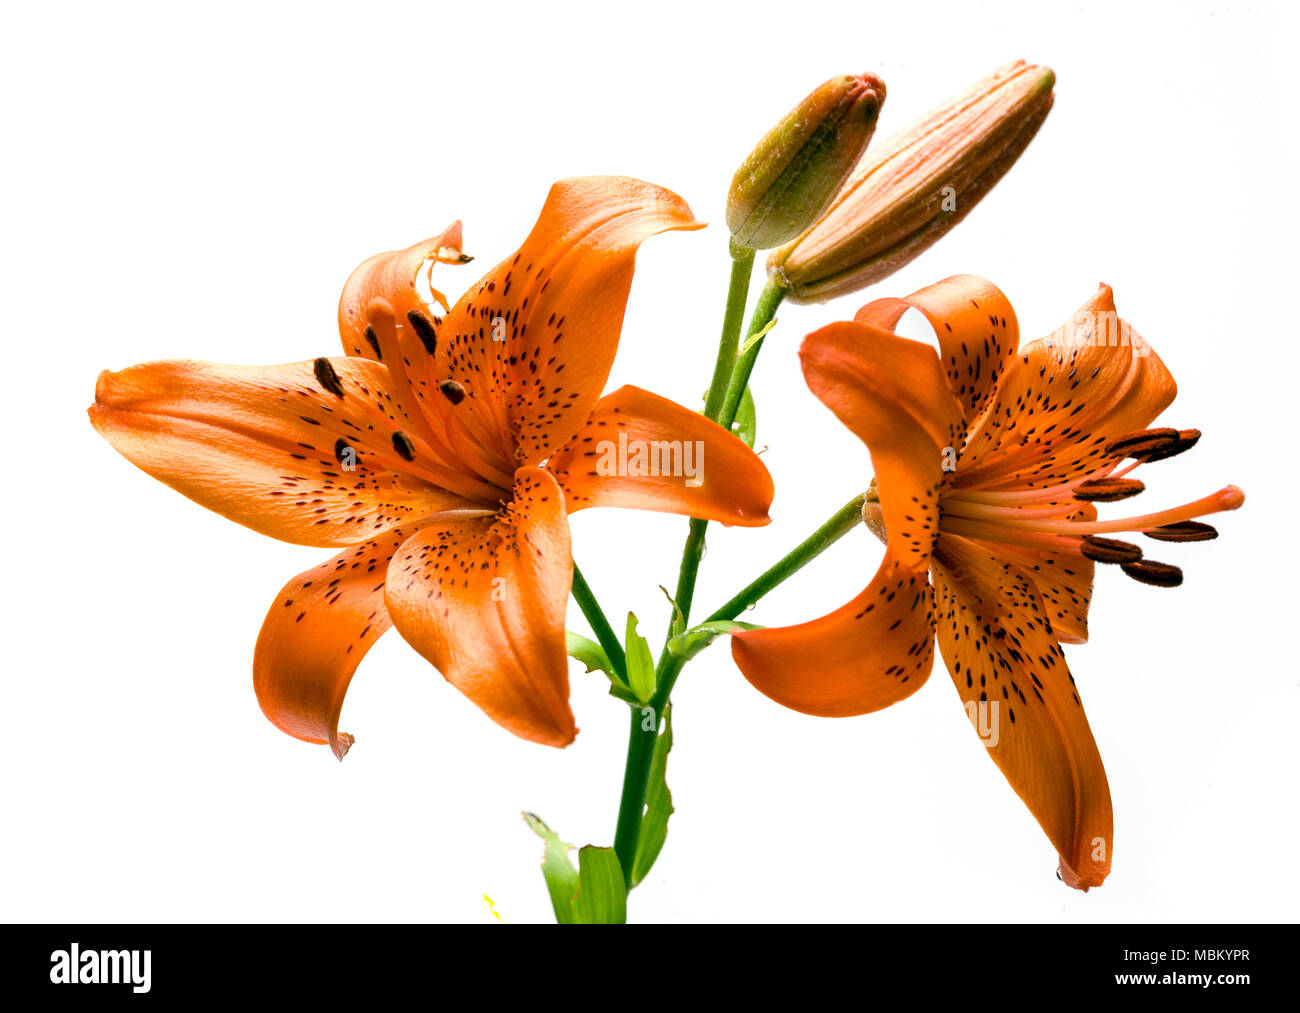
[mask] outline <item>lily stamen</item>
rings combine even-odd
[[[1010,520],[1002,522],[1011,527],[1032,529],[1059,534],[1102,534],[1144,530],[1191,520],[1204,515],[1237,509],[1244,503],[1244,492],[1234,485],[1228,485],[1212,494],[1195,501],[1165,510],[1143,515],[1104,521],[1043,521],[1021,522]]]

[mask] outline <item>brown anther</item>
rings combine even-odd
[[[395,450],[405,461],[413,461],[415,457],[415,448],[413,442],[409,436],[401,430],[393,432],[392,443]]]
[[[378,338],[373,326],[367,326],[364,333],[365,339],[372,349],[375,355],[377,360],[382,361],[383,357]]]
[[[344,397],[344,390],[340,379],[330,360],[324,357],[315,359],[313,368],[316,379],[321,387],[341,398]]]
[[[429,355],[435,355],[437,342],[437,333],[434,324],[423,314],[417,310],[412,310],[407,313],[407,319]]]
[[[355,462],[355,452],[349,443],[344,439],[341,438],[336,441],[334,448],[334,453],[336,458],[340,464],[345,464],[345,455],[351,453],[353,462]]]
[[[447,399],[451,404],[456,405],[460,403],[465,398],[467,393],[465,388],[462,384],[455,380],[448,379],[439,383],[439,390]]]
[[[1139,480],[1118,478],[1101,478],[1083,482],[1075,487],[1075,499],[1090,502],[1112,502],[1135,496],[1145,489],[1144,483]]]
[[[1120,540],[1089,535],[1082,539],[1080,551],[1084,557],[1098,562],[1126,564],[1138,562],[1142,557],[1142,551],[1139,546]]]
[[[1170,458],[1191,449],[1200,440],[1201,432],[1195,429],[1180,430],[1177,435],[1177,440],[1168,446],[1138,455],[1130,455],[1137,457],[1145,463],[1150,463]]]
[[[1183,572],[1178,566],[1145,560],[1136,562],[1122,564],[1121,568],[1126,575],[1142,583],[1160,587],[1177,587],[1183,583]]]
[[[1151,451],[1163,449],[1176,443],[1179,436],[1178,430],[1171,428],[1155,428],[1131,433],[1117,438],[1106,446],[1106,455],[1122,455],[1126,457],[1137,457]]]
[[[1218,537],[1218,531],[1212,525],[1195,521],[1188,521],[1165,525],[1142,531],[1147,537],[1158,541],[1171,542],[1190,542],[1212,540]]]

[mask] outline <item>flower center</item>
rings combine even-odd
[[[1122,437],[1108,444],[1103,466],[1070,482],[1046,488],[1015,490],[981,490],[977,488],[949,488],[942,493],[939,531],[987,542],[1074,552],[1098,562],[1119,564],[1134,579],[1159,586],[1175,586],[1183,582],[1180,568],[1144,559],[1141,547],[1106,535],[1135,531],[1159,541],[1200,541],[1218,537],[1215,528],[1194,519],[1242,506],[1245,494],[1232,484],[1197,500],[1162,510],[1110,520],[1097,520],[1091,503],[1116,501],[1138,495],[1145,489],[1141,481],[1126,477],[1142,464],[1166,459],[1191,448],[1201,435],[1195,430],[1152,429]],[[1116,463],[1131,457],[1132,463],[1107,475]]]

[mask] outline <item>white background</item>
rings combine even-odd
[[[518,817],[530,808],[574,843],[611,841],[627,720],[597,675],[573,674],[578,743],[562,753],[512,739],[452,689],[393,632],[368,657],[354,681],[341,724],[359,740],[346,762],[278,733],[259,713],[249,676],[253,645],[268,602],[285,580],[329,554],[262,538],[190,503],[121,460],[85,421],[97,371],[166,356],[272,364],[336,353],[335,300],[352,266],[373,252],[409,245],[462,216],[475,268],[497,262],[525,236],[555,178],[625,172],[677,189],[711,228],[653,239],[643,249],[612,385],[630,381],[697,405],[710,370],[728,270],[721,207],[731,173],[756,139],[806,91],[833,73],[875,71],[889,84],[881,137],[1011,57],[1056,68],[1057,105],[1026,157],[956,232],[871,294],[900,294],[959,271],[987,275],[1012,297],[1026,340],[1054,329],[1103,281],[1181,383],[1167,423],[1206,431],[1195,452],[1151,470],[1143,508],[1184,501],[1234,481],[1249,495],[1216,542],[1161,550],[1188,573],[1183,588],[1159,591],[1099,568],[1090,645],[1068,650],[1110,776],[1117,828],[1113,875],[1087,896],[1058,883],[1054,850],[981,749],[942,667],[916,696],[875,716],[823,721],[778,708],[743,681],[720,644],[690,667],[679,684],[670,781],[677,809],[659,865],[630,901],[633,920],[1294,920],[1300,701],[1295,660],[1295,194],[1293,20],[1266,4],[799,3],[771,4],[405,4],[5,5],[2,259],[5,289],[6,653],[0,699],[6,753],[0,780],[0,917],[9,920],[493,920],[484,893],[508,922],[549,921],[538,842]],[[710,610],[866,484],[866,452],[802,386],[795,350],[806,331],[854,312],[867,296],[783,310],[754,378],[761,447],[778,489],[769,529],[715,531],[696,600]],[[573,518],[575,554],[611,613],[635,608],[657,648],[686,521],[670,516],[591,510]],[[881,549],[862,529],[749,616],[771,625],[808,619],[841,604],[870,580]]]

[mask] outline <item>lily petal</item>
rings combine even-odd
[[[800,352],[808,387],[869,447],[890,545],[903,565],[925,566],[939,528],[938,495],[947,458],[955,459],[962,423],[961,414],[934,349],[927,345],[899,337],[869,324],[842,322],[825,327],[806,337]]]
[[[826,616],[798,625],[739,632],[732,634],[732,657],[749,682],[766,695],[786,707],[817,716],[838,717],[862,714],[881,709],[913,694],[929,678],[933,657],[932,592],[924,573],[903,564],[891,547],[870,585],[852,601]]]
[[[411,325],[409,336],[412,342],[419,340],[419,331],[435,326],[435,317],[442,315],[437,306],[438,291],[421,284],[422,279],[427,282],[434,263],[465,263],[471,259],[460,253],[462,241],[462,222],[456,221],[440,234],[402,250],[379,254],[365,261],[355,269],[344,286],[338,309],[338,327],[345,354],[385,361],[385,355],[377,334],[366,335],[370,324],[367,311],[373,301],[388,303],[397,319]],[[398,348],[391,348],[386,357],[390,363],[400,357],[393,352],[414,352],[404,344]]]
[[[1172,376],[1155,352],[1116,312],[1111,288],[1103,284],[1069,321],[1048,337],[1028,344],[1008,366],[986,408],[971,428],[956,481],[957,486],[1041,488],[1067,482],[1096,471],[1107,472],[1119,461],[1105,453],[1111,439],[1146,428],[1174,400],[1177,388]]]
[[[1109,873],[1113,844],[1112,808],[1105,771],[1076,688],[1031,578],[1014,563],[1002,562],[974,543],[945,534],[937,546],[934,566],[936,631],[940,649],[961,697],[993,759],[1044,830],[1059,854],[1061,878],[1070,886],[1084,890],[1101,884]]]
[[[858,311],[855,320],[891,331],[908,308],[915,308],[925,316],[935,331],[948,380],[968,423],[980,413],[1006,364],[1015,357],[1019,344],[1018,322],[1008,298],[992,283],[972,275],[957,275],[921,289],[904,298],[885,298],[873,301]]]
[[[1033,582],[1041,598],[1054,635],[1059,643],[1082,644],[1088,640],[1088,617],[1094,581],[1095,562],[1075,552],[1053,549],[1042,549],[998,543],[996,554],[1020,567]],[[1093,504],[1079,504],[1079,515],[1086,520],[1095,519],[1097,511]]]
[[[773,482],[763,463],[743,442],[697,412],[633,386],[625,386],[602,398],[585,427],[566,448],[552,457],[546,466],[564,489],[570,512],[592,506],[613,506],[669,512],[740,526],[760,526],[769,522],[768,512],[773,494]]]
[[[638,246],[661,231],[702,229],[683,200],[666,189],[626,177],[585,177],[560,181],[552,187],[536,224],[522,246],[466,293],[440,325],[436,357],[415,362],[410,371],[415,385],[455,381],[467,395],[454,406],[443,405],[444,412],[459,413],[474,432],[507,433],[515,464],[539,464],[568,443],[586,421],[602,393],[617,348]]]
[[[564,621],[572,571],[569,533],[563,494],[553,477],[539,468],[525,467],[517,471],[513,499],[494,517],[428,523],[402,546],[390,564],[385,592],[388,611],[402,636],[491,718],[522,738],[553,746],[568,745],[577,732],[568,703],[568,673]]]
[[[295,577],[284,586],[270,607],[258,638],[254,659],[254,686],[263,712],[282,731],[305,742],[328,743],[340,761],[352,743],[352,736],[338,733],[339,716],[349,683],[362,658],[391,624],[384,602],[384,584],[389,561],[411,531],[398,529],[356,547],[346,549],[332,559]]]
[[[383,364],[341,357],[327,361],[326,390],[312,362],[266,367],[242,367],[181,360],[154,362],[100,375],[89,417],[102,436],[138,467],[202,505],[255,530],[286,541],[319,546],[356,545],[428,513],[465,505],[466,498],[420,477],[419,465],[401,459],[392,439],[407,423],[383,396],[390,377]],[[441,473],[424,470],[430,479]]]

